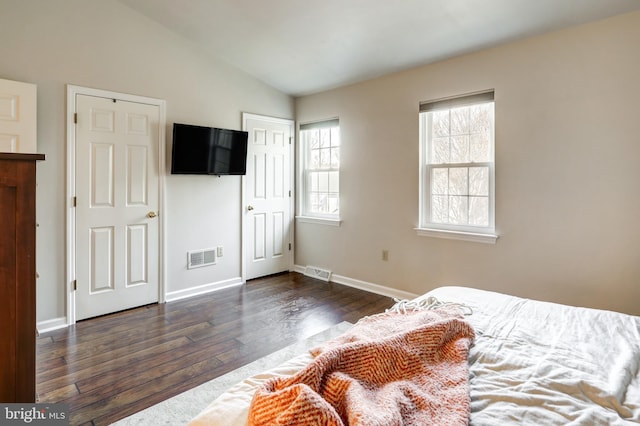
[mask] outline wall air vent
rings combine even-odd
[[[216,264],[216,248],[209,248],[211,249],[206,249],[191,251],[187,252],[188,258],[188,269],[212,265]]]
[[[331,271],[317,267],[311,266],[309,265],[305,267],[304,275],[324,281],[329,282],[331,277]]]

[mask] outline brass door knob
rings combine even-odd
[[[148,218],[154,218],[158,215],[153,211],[150,211],[147,215]]]

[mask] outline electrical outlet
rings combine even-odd
[[[223,246],[218,246],[216,252],[217,257],[223,257]]]
[[[384,261],[388,261],[389,259],[389,251],[385,249],[386,250],[382,250],[382,260]]]

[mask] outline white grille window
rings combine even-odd
[[[304,124],[300,125],[302,180],[301,184],[302,194],[301,210],[303,216],[333,219],[339,219],[339,177],[340,155],[340,136],[338,119],[324,121]]]
[[[487,242],[495,242],[495,230],[494,207],[495,203],[494,184],[495,169],[494,156],[494,92],[490,91],[436,101],[424,102],[420,104],[420,142],[421,146],[420,217],[419,233],[426,235],[467,239],[465,235],[480,235],[479,241],[483,241],[482,235],[488,235]]]

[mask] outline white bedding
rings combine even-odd
[[[418,298],[434,296],[441,301],[463,303],[474,311],[467,318],[478,334],[469,356],[471,396],[471,425],[502,425],[509,424],[540,425],[628,425],[640,423],[640,318],[612,312],[573,307],[518,298],[497,293],[461,287],[441,287]],[[309,354],[296,358],[275,370],[247,379],[219,397],[192,421],[191,425],[244,425],[254,389],[273,375],[293,374],[300,369],[312,358]]]
[[[496,293],[457,287],[443,287],[429,293],[440,300],[464,303],[472,308],[473,314],[467,317],[476,330],[476,342],[469,355],[472,409],[471,423],[477,425],[525,424],[530,425],[623,425],[640,423],[640,318],[612,312],[573,307],[518,298]]]

